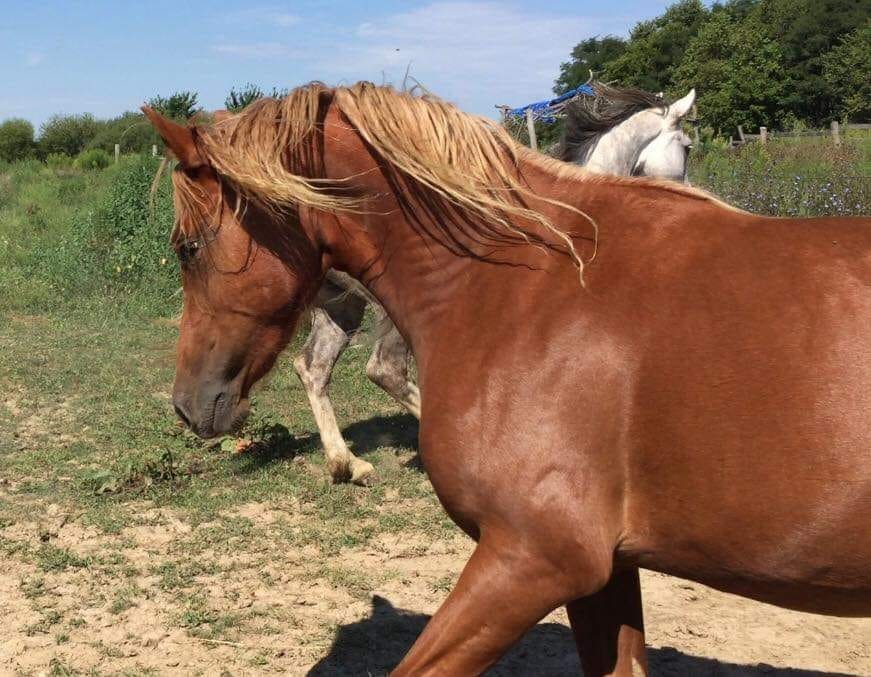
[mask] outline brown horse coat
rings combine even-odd
[[[567,605],[587,675],[626,674],[646,665],[637,567],[647,567],[790,608],[839,615],[871,615],[871,222],[867,219],[772,219],[736,211],[701,192],[668,183],[589,175],[517,149],[516,173],[529,192],[517,200],[545,218],[543,222],[508,213],[508,221],[532,240],[530,245],[488,236],[482,221],[454,219],[450,207],[411,170],[396,166],[402,153],[390,144],[412,143],[460,156],[450,133],[420,121],[410,142],[375,135],[371,128],[386,120],[403,130],[399,113],[351,108],[346,90],[322,90],[310,158],[282,161],[298,175],[331,180],[332,195],[362,198],[356,210],[298,203],[298,211],[281,217],[253,208],[243,214],[224,205],[210,264],[187,269],[175,401],[182,417],[203,435],[217,434],[244,414],[248,391],[291,337],[291,325],[330,266],[356,276],[379,299],[412,347],[418,365],[423,407],[420,432],[421,460],[446,511],[479,544],[449,597],[394,674],[466,674],[482,672],[533,624],[558,605]],[[258,196],[251,177],[220,152],[222,142],[243,158],[245,132],[200,138],[151,115],[166,141],[184,161],[176,191],[200,189],[218,206],[220,194]],[[181,246],[198,236],[190,195],[180,201]],[[573,260],[548,225],[570,235],[584,266],[582,289]],[[246,257],[254,261],[233,277],[213,270]],[[449,177],[435,157],[422,170]],[[476,165],[461,167],[474,185]]]

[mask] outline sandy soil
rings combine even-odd
[[[188,541],[210,525],[191,526],[164,510],[150,516],[150,523],[125,528],[120,535],[108,536],[80,525],[74,516],[51,510],[47,522],[10,524],[0,531],[7,550],[0,573],[0,674],[68,674],[72,671],[135,674],[201,674],[380,675],[396,664],[441,602],[472,548],[460,538],[430,542],[408,534],[379,535],[365,547],[346,550],[334,560],[318,558],[318,549],[310,545],[298,551],[278,551],[269,547],[219,548],[198,552],[192,563],[214,562],[207,572],[196,575],[186,596],[168,589],[158,573],[162,564],[179,559]],[[653,673],[661,675],[871,675],[871,619],[838,619],[787,612],[663,575],[646,573],[643,580]],[[579,669],[565,615],[561,610],[544,619],[491,673],[498,675],[577,675]],[[123,561],[123,574],[98,566],[78,566],[46,571],[14,555],[15,546],[34,547],[46,542],[82,557]],[[231,640],[191,632],[191,596],[216,618],[232,619]],[[293,509],[250,503],[234,513],[260,527],[293,523]],[[133,591],[129,603],[111,606],[125,586]]]

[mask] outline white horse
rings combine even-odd
[[[655,177],[687,182],[687,160],[692,141],[682,130],[681,124],[695,102],[695,90],[669,105],[659,96],[637,89],[611,87],[597,82],[592,84],[595,96],[574,99],[566,107],[566,121],[558,152],[560,159],[582,165],[596,173]]]
[[[416,417],[420,418],[420,395],[417,386],[409,377],[410,350],[380,307],[361,285],[344,274],[331,271],[313,305],[311,331],[301,352],[294,361],[294,367],[307,393],[319,431],[330,473],[334,481],[367,484],[375,471],[372,465],[352,454],[341,434],[328,393],[328,386],[335,363],[348,344],[350,337],[359,330],[367,303],[374,305],[381,320],[381,330],[366,368],[367,375]],[[594,83],[595,98],[574,100],[568,105],[565,129],[559,152],[561,159],[583,165],[594,172],[666,178],[686,182],[690,139],[681,131],[680,124],[695,102],[695,90],[668,106],[660,96],[634,89],[622,89]]]

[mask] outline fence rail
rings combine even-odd
[[[871,123],[850,123],[842,126],[837,121],[833,121],[828,129],[817,130],[783,131],[768,130],[764,125],[759,128],[759,133],[745,133],[742,125],[738,125],[738,137],[730,136],[730,146],[735,147],[743,145],[752,141],[757,141],[764,144],[770,139],[776,138],[830,137],[835,145],[840,145],[842,131],[871,130]]]

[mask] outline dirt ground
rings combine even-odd
[[[0,574],[0,616],[4,620],[0,647],[0,674],[201,674],[380,675],[396,664],[441,602],[471,551],[470,543],[458,536],[430,539],[405,533],[375,536],[364,547],[344,549],[335,561],[324,561],[312,545],[297,549],[278,548],[266,539],[236,547],[253,534],[298,527],[306,520],[298,505],[251,503],[234,509],[227,523],[246,525],[238,533],[216,532],[216,523],[189,524],[166,509],[139,506],[140,521],[111,536],[80,524],[75,516],[51,507],[38,522],[19,521],[0,530],[6,554]],[[788,612],[659,574],[647,573],[643,577],[648,635],[654,675],[871,675],[871,619],[838,619]],[[544,619],[491,673],[498,675],[577,675],[579,668],[565,614],[561,610]],[[39,550],[36,565],[14,555],[27,548]],[[194,592],[180,598],[179,588]]]

